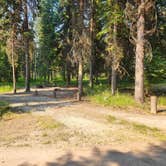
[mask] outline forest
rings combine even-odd
[[[0,166],[112,166],[165,166],[166,160],[166,0],[0,0]]]
[[[31,82],[37,82],[42,85],[57,85],[61,79],[61,84],[68,86],[75,82],[75,85],[78,85],[80,96],[83,94],[83,87],[87,85],[92,88],[104,80],[106,87],[110,89],[112,96],[117,92],[119,84],[126,82],[134,84],[134,94],[136,102],[143,103],[145,95],[149,95],[150,91],[150,85],[157,81],[162,83],[166,78],[166,23],[165,11],[166,2],[163,0],[103,0],[99,1],[91,0],[70,1],[62,0],[1,0],[0,5],[0,75],[0,80],[2,85],[13,82],[13,92],[16,93],[17,83],[21,82],[25,82],[25,91],[29,93]]]

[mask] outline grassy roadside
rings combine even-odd
[[[113,97],[111,94],[111,90],[105,86],[101,85],[97,85],[99,86],[95,86],[94,89],[87,88],[86,91],[87,98],[92,102],[103,106],[110,106],[116,108],[118,107],[119,108],[125,109],[133,107],[146,110],[146,109],[150,109],[148,107],[148,103],[143,104],[139,104],[135,102],[134,98],[131,94],[130,92],[117,92]]]
[[[107,121],[111,124],[122,126],[124,128],[128,130],[128,132],[130,131],[146,137],[155,138],[160,141],[166,141],[166,133],[156,128],[149,127],[145,125],[136,123],[135,122],[131,122],[124,120],[115,118],[114,116],[110,116],[110,114],[107,118]]]
[[[111,94],[111,89],[105,84],[103,84],[95,85],[93,89],[92,89],[88,87],[85,88],[85,93],[88,99],[92,102],[100,105],[107,106],[116,107],[124,109],[133,108],[137,108],[143,111],[144,112],[149,112],[150,106],[150,98],[148,97],[145,98],[145,103],[143,104],[139,104],[135,102],[133,94],[134,92],[133,83],[123,82],[118,86],[119,91],[113,96]],[[158,106],[161,107],[166,107],[166,95],[162,94],[158,96]],[[161,84],[162,86],[161,88],[166,87],[166,82],[160,82],[158,83],[153,83],[151,87],[153,89],[158,90],[155,88],[160,88]],[[161,91],[163,89],[160,89],[160,90]]]

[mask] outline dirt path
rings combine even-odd
[[[72,111],[75,113],[83,114],[87,115],[92,114],[92,118],[95,114],[96,116],[109,115],[115,116],[116,118],[120,118],[125,120],[142,124],[151,127],[157,128],[166,131],[166,116],[147,115],[143,115],[135,113],[134,114],[132,113],[118,110],[114,111],[110,108],[98,106],[86,102],[82,102],[78,103],[75,99],[60,99],[50,98],[51,94],[52,88],[50,89],[43,90],[39,93],[44,94],[44,93],[48,95],[33,96],[32,94],[31,94],[7,95],[0,95],[0,100],[5,100],[9,102],[10,102],[10,106],[13,108],[18,109],[25,111],[31,111],[35,112],[44,111],[46,115],[48,113],[53,113],[55,108],[56,108],[56,114],[57,112],[57,108],[60,108],[60,115],[58,116],[62,116],[62,110],[64,112],[68,110]],[[69,115],[65,113],[65,117],[61,117],[62,120],[63,118],[63,123],[64,123],[69,126],[73,126],[72,125],[71,123],[78,124],[82,122],[82,120],[77,117],[78,118],[73,117],[69,117]],[[88,128],[88,123],[90,126],[91,122],[87,120],[85,120],[84,125],[80,124],[81,126],[85,126],[85,128]],[[92,125],[94,126],[98,126],[98,127],[95,128],[100,128],[100,127],[96,124]],[[70,123],[69,125],[65,123]],[[74,122],[77,121],[76,123]]]
[[[162,145],[146,146],[142,145],[141,148],[135,148],[133,144],[127,147],[122,145],[114,147],[115,146],[109,146],[89,148],[75,149],[70,148],[70,150],[64,151],[59,150],[54,148],[53,146],[42,149],[35,148],[16,148],[0,149],[0,165],[3,166],[165,166],[166,159],[165,158],[165,154],[166,152]]]
[[[57,146],[55,143],[40,146],[37,136],[32,137],[36,142],[31,144],[31,147],[14,147],[9,145],[4,147],[0,147],[0,165],[5,166],[18,166],[16,165],[25,166],[75,166],[130,166],[128,165],[137,166],[165,166],[166,160],[166,146],[165,142],[161,142],[151,139],[151,136],[147,137],[143,134],[133,133],[133,129],[130,127],[127,128],[118,122],[114,124],[109,123],[107,119],[109,115],[116,117],[118,119],[124,119],[128,121],[136,122],[142,124],[152,127],[156,127],[163,130],[165,133],[166,129],[166,117],[162,116],[145,115],[135,114],[119,111],[114,111],[109,108],[93,105],[87,102],[76,102],[75,99],[62,99],[60,98],[56,99],[51,97],[51,91],[50,89],[47,97],[44,91],[42,91],[40,96],[33,96],[32,94],[0,95],[0,100],[5,100],[10,102],[10,106],[14,109],[25,111],[32,111],[32,116],[42,116],[44,117],[49,116],[59,123],[64,124],[66,128],[64,131],[69,133],[69,138],[62,138],[65,140],[61,142],[61,146]],[[57,132],[56,135],[48,135],[48,137],[57,137]],[[61,132],[63,133],[63,128],[60,128]],[[48,138],[43,135],[45,139]]]

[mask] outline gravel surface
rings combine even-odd
[[[125,166],[165,166],[166,160],[166,146],[165,142],[161,142],[154,140],[150,137],[133,132],[132,128],[127,128],[121,124],[111,124],[107,121],[107,117],[110,115],[129,121],[135,122],[152,127],[156,127],[166,132],[166,121],[165,116],[142,115],[119,111],[113,111],[112,109],[99,106],[84,102],[77,102],[74,98],[62,98],[65,94],[61,92],[56,99],[52,97],[52,88],[45,89],[39,90],[39,96],[34,96],[33,93],[29,94],[20,93],[15,95],[9,94],[0,94],[0,100],[5,100],[9,102],[12,109],[28,112],[31,111],[31,116],[25,117],[24,121],[22,117],[16,120],[6,121],[4,125],[12,130],[12,134],[13,136],[15,131],[17,133],[16,138],[17,138],[16,145],[24,141],[23,146],[11,146],[10,142],[7,146],[0,147],[0,165],[5,166],[35,166],[54,166]],[[36,124],[36,117],[50,117],[59,123],[65,125],[57,129],[45,130],[37,130],[38,128],[33,125],[34,121]],[[10,136],[10,131],[4,130],[2,134],[8,133]],[[23,136],[27,138],[25,141],[22,137]],[[69,96],[74,94],[71,91]],[[42,142],[44,138],[47,142]],[[30,146],[26,147],[27,142]],[[32,119],[28,118],[32,116]]]

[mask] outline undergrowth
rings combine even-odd
[[[122,93],[118,92],[113,96],[110,89],[105,87],[106,86],[98,85],[100,86],[95,86],[94,89],[86,89],[86,93],[88,97],[92,102],[106,106],[118,107],[125,108],[130,107],[145,108],[146,106],[147,105],[142,105],[135,102],[134,98],[131,94],[127,93]]]

